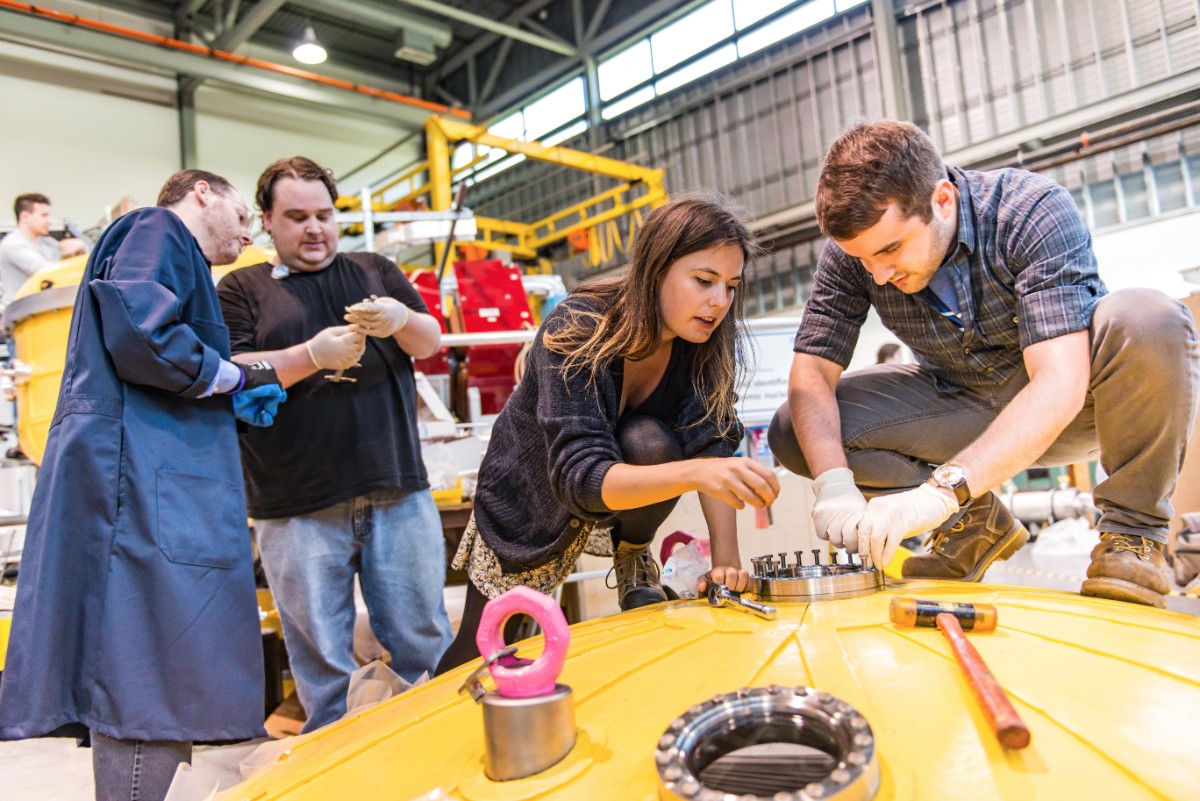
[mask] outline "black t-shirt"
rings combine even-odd
[[[369,337],[360,366],[345,371],[358,382],[335,383],[325,378],[332,373],[323,369],[290,387],[272,427],[249,427],[240,438],[249,513],[253,517],[267,519],[307,514],[374,490],[389,488],[424,489],[429,486],[421,455],[416,420],[417,405],[412,360],[392,338]],[[394,263],[374,254],[338,254],[328,267],[318,272],[294,272],[282,279],[272,278],[272,265],[264,263],[229,272],[219,283],[218,294],[234,354],[284,349],[308,340],[326,327],[344,325],[345,308],[373,295],[394,297],[416,312],[429,313],[418,293]]]
[[[631,416],[644,416],[656,418],[670,426],[674,426],[677,420],[680,404],[692,395],[691,378],[695,346],[691,343],[676,337],[672,342],[672,350],[662,376],[652,392],[635,408],[627,408],[622,416],[622,420]],[[618,393],[623,388],[623,359],[614,360],[619,366],[616,371],[622,375],[617,381]]]

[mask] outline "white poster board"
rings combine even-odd
[[[749,428],[768,425],[777,410],[787,399],[788,381],[794,355],[793,344],[799,324],[799,318],[788,317],[784,318],[760,318],[747,321],[755,344],[755,368],[748,383],[739,400],[739,414],[744,425]]]

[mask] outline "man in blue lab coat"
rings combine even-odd
[[[76,299],[59,399],[30,513],[7,661],[0,689],[0,739],[88,735],[92,739],[97,799],[162,799],[179,762],[190,762],[191,743],[260,737],[263,706],[262,655],[235,419],[267,425],[284,394],[269,365],[234,366],[210,267],[233,262],[249,242],[250,213],[242,197],[222,177],[192,169],[168,179],[155,208],[139,209],[120,218],[102,236],[90,258]]]

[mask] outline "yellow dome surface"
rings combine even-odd
[[[666,604],[575,625],[561,682],[573,687],[578,741],[564,760],[536,776],[500,783],[485,778],[482,710],[458,689],[478,661],[299,740],[269,769],[221,795],[223,801],[312,801],[334,799],[409,801],[439,788],[448,798],[487,801],[538,799],[657,799],[660,794],[654,747],[669,724],[691,706],[742,687],[803,685],[826,691],[854,706],[872,726],[882,775],[877,799],[965,800],[1196,799],[1200,743],[1200,620],[1179,614],[1059,592],[950,582],[890,582],[883,591],[863,597],[807,603],[777,603],[778,619],[768,622],[735,608],[712,608],[703,600]],[[896,595],[997,605],[1000,623],[994,633],[968,635],[1032,732],[1032,743],[1022,751],[1004,751],[991,732],[945,639],[936,628],[905,629],[888,621],[888,603]],[[520,656],[540,654],[541,637],[523,643]]]
[[[86,267],[87,256],[79,256],[64,260],[29,277],[5,311],[5,323],[12,331],[15,358],[28,368],[27,379],[17,381],[16,391],[18,436],[22,450],[36,464],[40,464],[58,399],[76,291]],[[246,248],[235,263],[212,268],[214,283],[232,270],[269,260],[274,252],[254,246]]]

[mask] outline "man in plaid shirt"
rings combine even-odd
[[[1030,465],[1060,465],[1098,457],[1109,477],[1095,488],[1101,535],[1081,591],[1085,594],[1163,607],[1170,579],[1163,556],[1170,504],[1200,392],[1200,363],[1195,326],[1184,306],[1153,290],[1131,289],[1109,294],[1097,273],[1090,237],[1067,190],[1039,175],[1015,169],[981,172],[947,168],[930,139],[912,124],[886,121],[856,126],[833,143],[822,166],[815,209],[826,242],[796,341],[788,400],[772,421],[770,444],[777,458],[791,471],[814,478],[816,532],[837,546],[871,554],[879,567],[889,563],[901,539],[933,530],[929,553],[904,561],[904,577],[978,581],[992,562],[1012,556],[1029,535],[991,489]],[[842,376],[871,305],[889,330],[913,351],[918,364],[886,364]]]

